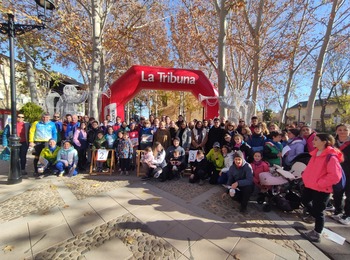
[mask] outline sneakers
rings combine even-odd
[[[162,170],[159,170],[154,174],[154,178],[159,178],[160,174],[161,176]]]
[[[200,179],[199,184],[200,186],[204,185],[204,180]]]
[[[229,193],[230,197],[234,197],[236,192],[234,188],[233,190],[232,187],[229,191]]]
[[[63,177],[63,176],[65,172],[66,171],[61,171],[60,173],[59,171],[58,177]]]
[[[335,211],[333,215],[331,215],[331,218],[334,220],[339,221],[343,216],[344,215],[340,212],[342,211]]]
[[[108,173],[110,169],[108,168],[104,169],[101,171],[104,173]]]
[[[314,222],[314,219],[312,215],[310,215],[310,214],[306,209],[306,207],[303,211],[302,220],[306,223],[310,224]]]
[[[350,217],[348,217],[345,215],[344,215],[337,221],[340,223],[344,225],[350,225]]]
[[[316,230],[311,230],[311,231],[303,233],[302,234],[305,238],[312,242],[320,242],[321,238],[321,234],[315,231]]]
[[[125,175],[128,176],[129,176],[129,172],[127,171],[125,171]]]
[[[28,174],[25,170],[21,170],[21,175],[23,176],[24,175],[28,175]]]

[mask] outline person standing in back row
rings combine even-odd
[[[350,225],[350,124],[340,124],[336,126],[336,142],[335,146],[340,149],[344,156],[344,160],[341,164],[343,170],[346,176],[346,181],[345,188],[339,191],[335,191],[333,194],[334,203],[335,209],[334,214],[334,218],[342,224],[346,225]],[[343,203],[343,196],[345,193],[345,203]],[[344,204],[344,208],[343,207]],[[343,212],[344,209],[344,213]]]
[[[50,121],[50,114],[48,113],[43,113],[41,119],[41,121],[35,121],[32,125],[29,132],[29,147],[34,147],[35,152],[34,163],[34,175],[37,176],[38,174],[37,167],[39,159],[40,154],[43,149],[50,139],[54,139],[57,143],[57,131],[56,126],[54,122]]]
[[[26,158],[29,145],[28,143],[29,137],[28,137],[30,125],[28,122],[24,122],[24,114],[21,113],[17,115],[17,135],[20,139],[19,143],[21,144],[19,153],[21,169],[21,175],[27,175],[27,173],[25,169],[26,167],[26,163],[27,159]],[[9,146],[9,139],[11,132],[11,126],[9,123],[5,128],[3,134],[3,140],[2,138],[3,143],[2,143],[4,148],[8,146]]]

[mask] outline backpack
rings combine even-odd
[[[344,190],[346,185],[346,176],[344,171],[342,167],[340,166],[342,171],[342,175],[340,181],[337,183],[333,185],[333,192],[339,192]],[[328,154],[327,157],[326,162],[328,163],[330,159],[333,156],[337,156],[334,154]]]

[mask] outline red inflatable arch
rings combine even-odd
[[[110,114],[113,120],[114,120],[117,115],[124,119],[124,107],[126,103],[134,97],[137,93],[143,89],[162,90],[188,91],[198,98],[200,94],[204,96],[217,97],[218,93],[216,89],[202,71],[196,70],[190,70],[171,68],[143,66],[134,65],[127,71],[102,94],[102,113],[101,117],[105,119],[105,115]],[[206,101],[202,101],[202,104],[205,108],[205,118],[213,118],[217,116],[219,111],[219,102],[209,107]]]

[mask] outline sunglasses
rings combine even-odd
[[[54,118],[59,118],[59,116],[54,116]]]
[[[24,116],[17,116],[17,118],[24,118]]]

